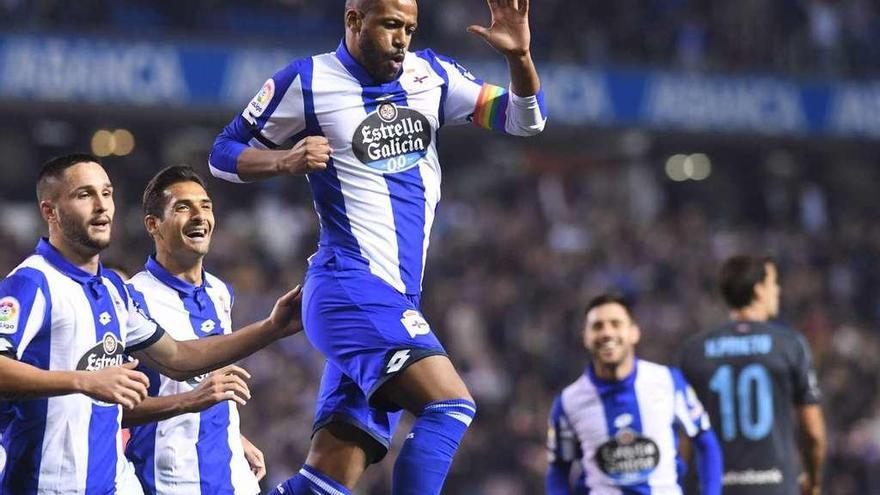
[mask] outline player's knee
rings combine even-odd
[[[424,407],[419,415],[419,418],[437,418],[441,423],[447,423],[452,420],[454,425],[457,422],[463,424],[465,429],[469,427],[476,415],[477,411],[476,405],[472,398],[456,398],[437,401],[429,403]]]

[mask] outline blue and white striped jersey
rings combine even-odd
[[[239,416],[235,402],[225,401],[201,412],[185,414],[155,423],[134,427],[125,453],[133,462],[139,479],[150,492],[166,495],[218,494],[251,495],[259,493],[259,486],[244,456],[239,425]],[[233,295],[232,288],[210,273],[204,272],[202,286],[194,286],[172,275],[151,256],[144,269],[129,280],[132,295],[147,314],[164,328],[177,340],[191,340],[232,333],[231,314]],[[150,379],[149,396],[175,395],[193,390],[205,376],[198,377],[184,382],[176,381],[147,368],[142,368]]]
[[[486,128],[517,135],[530,135],[542,132],[546,120],[542,94],[521,98],[499,87],[483,83],[456,62],[428,50],[407,53],[398,79],[382,84],[374,82],[364,68],[354,60],[342,42],[336,51],[294,61],[271,77],[243,112],[226,127],[214,144],[209,161],[214,176],[238,182],[237,157],[248,146],[260,148],[288,147],[310,135],[327,136],[333,154],[326,170],[307,175],[321,226],[319,248],[336,257],[337,262],[366,269],[405,294],[420,294],[429,236],[440,195],[441,172],[437,151],[437,132],[442,125],[472,122]]]
[[[0,353],[44,370],[95,370],[123,364],[125,352],[151,345],[161,337],[163,331],[139,311],[120,278],[111,271],[100,268],[97,275],[88,274],[67,260],[43,238],[38,245],[35,253],[19,265],[0,285]],[[122,452],[120,425],[122,411],[120,406],[100,402],[81,394],[72,394],[50,398],[8,402],[2,441],[7,460],[0,486],[0,494],[19,495],[44,494],[141,493],[140,486]]]
[[[634,372],[623,380],[612,382],[597,378],[591,365],[582,376],[557,396],[551,412],[548,445],[550,461],[567,463],[580,460],[582,471],[579,485],[593,495],[643,494],[666,495],[680,495],[682,491],[678,480],[685,466],[678,456],[678,429],[692,438],[711,427],[708,416],[691,388],[677,369],[637,359]]]

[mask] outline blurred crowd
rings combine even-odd
[[[735,2],[720,0],[624,0],[613,2],[594,0],[544,0],[532,2],[533,47],[539,59],[598,64],[643,64],[680,67],[690,70],[725,70],[820,76],[871,76],[880,73],[880,2],[876,0],[747,0]],[[73,2],[57,0],[0,0],[0,28],[18,30],[155,36],[171,36],[264,41],[295,44],[300,40],[309,40],[309,46],[332,42],[342,35],[343,0],[84,0]],[[420,25],[416,45],[426,44],[463,58],[470,54],[483,55],[486,49],[477,38],[464,34],[465,26],[488,21],[488,11],[483,0],[421,1]]]
[[[554,395],[581,373],[588,360],[580,340],[585,300],[610,288],[633,297],[644,337],[638,351],[643,358],[674,365],[678,344],[690,334],[720,324],[727,316],[715,289],[718,264],[732,252],[772,253],[780,262],[783,290],[783,320],[805,333],[812,346],[821,381],[830,434],[829,493],[837,495],[880,493],[880,396],[878,392],[880,341],[880,225],[875,221],[880,202],[874,187],[880,182],[880,163],[865,161],[865,154],[838,150],[765,149],[760,146],[708,149],[713,174],[703,181],[674,182],[664,174],[665,145],[622,134],[606,139],[622,141],[619,150],[596,154],[572,141],[527,143],[500,138],[476,147],[457,134],[445,153],[444,192],[428,256],[422,308],[476,397],[480,412],[456,460],[445,492],[460,495],[531,495],[542,493],[547,415]],[[317,223],[305,181],[291,177],[254,186],[209,181],[219,216],[207,268],[234,284],[236,294],[233,318],[241,325],[266,315],[278,294],[302,280],[307,256],[315,249]],[[243,432],[266,453],[270,483],[287,478],[306,457],[316,390],[324,361],[300,334],[274,345],[243,362],[252,374],[253,400],[242,409]],[[138,194],[160,159],[149,156],[107,161],[116,186],[118,207],[113,244],[102,259],[131,273],[140,269],[151,245],[144,232]],[[34,202],[3,189],[4,222],[0,227],[0,271],[5,273],[31,250],[42,227]],[[367,473],[358,495],[386,495],[394,452]],[[203,149],[191,163],[203,163]]]

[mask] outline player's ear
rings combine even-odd
[[[641,336],[641,332],[640,328],[637,324],[633,323],[631,327],[632,335],[632,341],[633,345],[638,344],[640,340]]]
[[[155,236],[159,229],[160,219],[153,215],[147,214],[144,219],[144,224],[147,231],[151,237]]]
[[[57,216],[54,204],[48,200],[42,200],[39,202],[40,212],[42,217],[47,223],[55,220]]]
[[[360,32],[362,27],[363,19],[361,12],[355,9],[347,9],[345,15],[345,24],[347,28],[354,32]]]

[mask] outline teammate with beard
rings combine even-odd
[[[720,447],[701,404],[679,370],[635,358],[635,347],[640,338],[640,329],[633,320],[631,310],[626,301],[618,296],[605,294],[596,297],[587,304],[583,343],[591,357],[591,362],[581,377],[557,396],[552,408],[548,436],[549,466],[546,478],[546,494],[551,495],[587,494],[598,495],[626,495],[647,494],[680,495],[684,464],[677,452],[679,433],[683,433],[692,440],[697,452],[698,473],[702,495],[720,495],[722,463]],[[573,490],[569,478],[572,464],[580,460],[582,470]]]
[[[523,137],[541,132],[546,119],[539,79],[531,58],[527,0],[489,0],[491,27],[469,27],[505,57],[510,72],[510,90],[484,83],[454,61],[428,50],[408,52],[417,25],[418,8],[415,0],[347,0],[345,11],[345,36],[336,51],[295,61],[271,77],[243,112],[228,125],[215,142],[209,161],[213,175],[236,182],[307,173],[321,227],[318,252],[311,258],[304,288],[304,321],[310,342],[328,358],[321,384],[310,452],[300,473],[278,487],[274,494],[349,494],[368,465],[379,461],[386,453],[402,409],[412,414],[416,421],[395,463],[391,491],[393,495],[438,495],[460,442],[477,411],[474,400],[420,310],[421,284],[429,236],[440,194],[440,170],[437,151],[437,132],[443,125],[468,123]]]
[[[97,158],[83,154],[71,154],[48,161],[38,175],[37,192],[41,214],[48,225],[49,236],[39,241],[35,253],[27,258],[0,283],[0,396],[9,405],[2,440],[7,459],[0,483],[0,493],[20,495],[80,495],[95,493],[141,494],[141,487],[122,454],[120,428],[121,406],[130,409],[145,399],[149,383],[145,375],[134,370],[139,361],[180,381],[229,364],[301,328],[297,288],[279,299],[269,317],[232,334],[179,343],[140,312],[119,276],[101,266],[98,254],[109,245],[114,214],[113,185]],[[138,359],[124,365],[125,353]]]
[[[253,495],[259,492],[258,479],[266,473],[262,453],[241,435],[237,405],[244,405],[251,395],[246,381],[250,376],[245,369],[232,365],[210,374],[179,382],[145,367],[138,368],[150,379],[149,396],[132,410],[123,412],[123,426],[131,426],[131,439],[126,446],[126,455],[134,464],[139,479],[148,492],[160,495],[180,495],[226,493],[237,495]],[[144,223],[155,244],[155,254],[147,259],[144,269],[129,280],[133,298],[148,316],[179,340],[202,339],[230,333],[232,329],[231,313],[234,297],[232,287],[204,269],[203,261],[208,252],[215,225],[214,206],[203,181],[189,166],[171,166],[157,173],[148,184],[143,195]]]
[[[724,495],[794,495],[800,493],[814,495],[821,493],[822,471],[825,454],[825,428],[818,385],[808,344],[800,333],[772,320],[778,316],[781,292],[776,265],[771,258],[741,254],[730,258],[723,264],[720,275],[720,290],[730,309],[730,320],[716,329],[693,336],[681,348],[680,367],[694,387],[720,433],[725,460]],[[798,456],[794,449],[799,442],[804,474],[799,475]],[[795,416],[802,432],[796,440]]]

